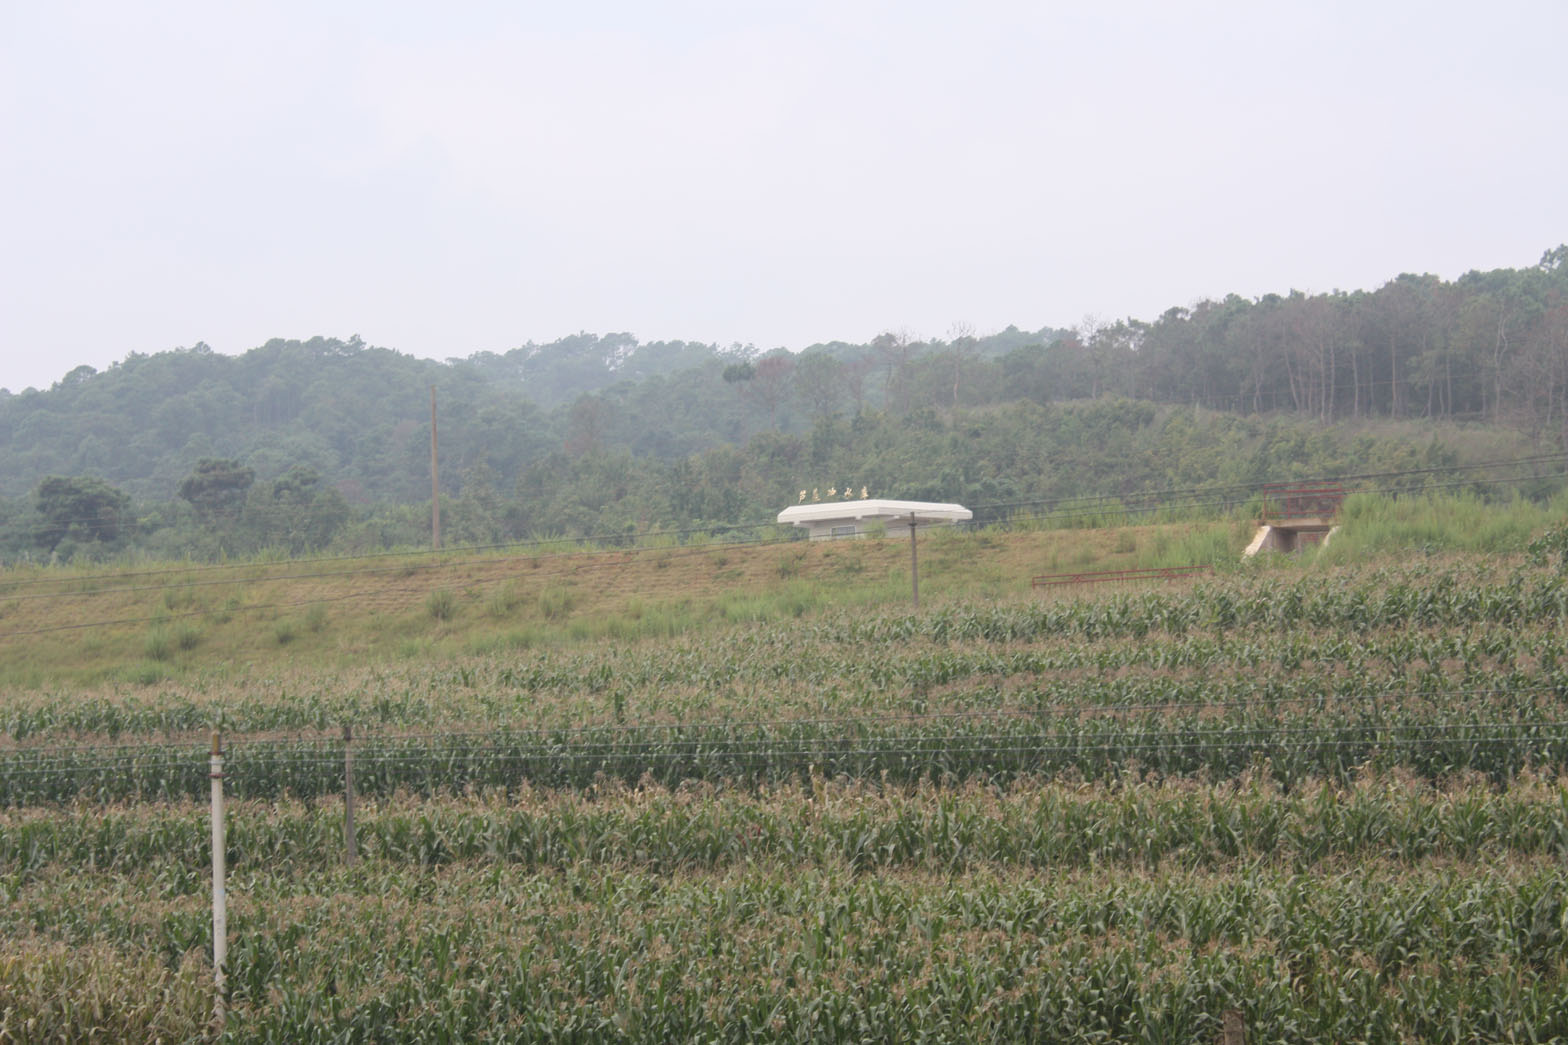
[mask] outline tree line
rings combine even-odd
[[[1203,406],[1243,414],[1288,414],[1324,423],[1371,418],[1483,421],[1515,428],[1560,446],[1568,442],[1568,247],[1557,247],[1530,268],[1471,272],[1450,283],[1432,275],[1401,275],[1374,291],[1269,294],[1253,301],[1236,295],[1170,309],[1155,319],[1094,323],[1036,338],[1001,354],[967,333],[924,341],[888,332],[864,346],[840,346],[836,353],[771,354],[726,372],[728,378],[754,384],[757,401],[774,418],[790,396],[811,415],[824,416],[850,405],[857,412],[868,399],[897,414],[926,406],[939,409],[1025,399],[1039,402],[1116,397]]]
[[[620,543],[660,534],[676,540],[758,536],[789,503],[860,496],[959,501],[973,508],[981,524],[1037,514],[1068,502],[1093,499],[1107,507],[1173,490],[1211,491],[1236,504],[1267,482],[1334,474],[1454,469],[1462,458],[1456,449],[1415,432],[1402,437],[1357,434],[1285,417],[1251,417],[1115,398],[1058,403],[1022,401],[984,409],[881,411],[821,418],[803,433],[764,431],[744,442],[669,460],[639,456],[623,445],[541,453],[514,477],[499,476],[482,460],[443,479],[441,522],[445,543],[479,545],[558,538]],[[161,558],[209,560],[255,555],[429,547],[432,526],[429,501],[352,504],[315,470],[299,466],[267,481],[238,459],[201,458],[170,498],[137,500],[97,477],[45,477],[29,495],[0,499],[0,556],[9,561],[61,561],[136,553]]]
[[[889,330],[864,343],[832,342],[798,352],[585,334],[437,363],[349,339],[275,340],[234,358],[201,346],[132,356],[100,373],[80,366],[48,390],[0,391],[0,553],[10,558],[136,544],[201,555],[424,543],[429,537],[430,389],[439,401],[443,515],[452,538],[477,541],[762,522],[806,489],[851,484],[879,494],[1002,503],[1060,496],[1121,495],[1168,485],[1278,479],[1409,459],[1434,452],[1334,433],[1334,426],[1370,419],[1483,422],[1521,432],[1538,447],[1568,444],[1568,250],[1559,246],[1530,268],[1469,273],[1453,281],[1405,274],[1374,290],[1222,299],[1169,310],[1156,319],[977,334],[961,325],[936,338]],[[230,502],[214,502],[214,489],[250,476]]]

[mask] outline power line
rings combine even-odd
[[[1084,499],[1069,499],[1063,502],[1070,507],[1047,513],[1046,519],[1066,520],[1121,515],[1152,515],[1164,512],[1190,511],[1203,509],[1220,510],[1239,506],[1241,502],[1235,498],[1222,498],[1217,500],[1155,503],[1142,505],[1137,504],[1109,503],[1115,498],[1108,498],[1105,503],[1083,503]],[[1449,489],[1516,484],[1523,479],[1568,479],[1568,471],[1536,476],[1464,479],[1443,483],[1429,483],[1401,489],[1393,488],[1349,491],[1353,493],[1380,493],[1398,497]],[[1046,505],[1052,502],[1018,502],[1019,506]],[[1003,519],[990,525],[1005,524],[1010,521]]]
[[[1110,512],[1144,513],[1178,509],[1228,507],[1236,498],[1224,497],[1220,500],[1186,501],[1179,498],[1266,493],[1253,483],[1227,486],[1173,489],[1125,497],[1067,497],[975,505],[974,512],[984,512],[1021,507],[1051,508],[1060,505],[1069,506],[1057,516],[1067,518],[1101,515]],[[1357,474],[1335,478],[1298,480],[1299,485],[1421,475],[1561,461],[1566,455],[1553,454],[1510,461],[1484,462],[1457,468],[1440,467]],[[248,583],[355,576],[474,565],[475,559],[450,557],[446,562],[243,578]],[[1568,478],[1567,472],[1456,481],[1391,491],[1404,494],[1471,485],[1496,485],[1540,478]],[[96,588],[66,592],[23,593],[11,596],[18,600],[171,589],[169,584]],[[212,570],[265,569],[271,564],[249,563],[190,567],[119,575],[128,577],[178,573],[187,576]],[[583,542],[665,536],[674,537],[713,532],[714,527],[671,531],[646,531],[635,535],[599,534],[576,539]],[[422,552],[377,553],[296,560],[275,564],[286,567],[305,563],[372,559],[395,555],[404,558],[442,554],[426,550]],[[548,538],[531,541],[469,546],[466,551],[511,550],[561,544],[561,539]],[[671,549],[637,548],[587,549],[556,553],[553,557],[622,553],[640,554]],[[220,585],[236,581],[187,580],[171,587],[190,587]],[[774,522],[723,527],[730,532],[776,527]],[[18,584],[71,583],[68,578],[46,578]],[[765,537],[720,545],[770,543]],[[799,539],[791,536],[778,542]]]
[[[0,633],[0,642],[4,639],[105,626],[157,623],[193,617],[208,617],[216,611],[209,609],[161,612],[152,616],[82,621]],[[375,589],[360,589],[348,593],[289,602],[262,603],[236,607],[222,611],[237,614],[306,607],[380,596],[426,594],[428,590],[421,587],[400,586]],[[568,570],[548,571],[529,571],[528,577],[548,579],[617,566],[617,562],[591,561]],[[690,557],[720,553],[740,542],[725,545],[675,549],[648,549],[644,551],[664,551],[672,557]],[[35,593],[34,598],[71,598],[79,595],[117,594],[125,589],[105,589],[83,593]],[[330,576],[352,576],[405,572],[400,568],[360,571],[344,571]],[[764,546],[794,543],[796,538],[780,538],[771,541],[759,540],[744,542],[748,546]],[[456,568],[471,565],[473,560],[462,560],[450,563],[430,565],[419,569]],[[253,580],[248,583],[259,584],[302,578],[294,576]],[[626,553],[610,551],[592,553],[601,556]],[[218,582],[226,585],[235,581]]]
[[[643,550],[639,549],[600,549],[583,546],[595,543],[742,531],[775,526],[775,522],[698,527],[674,530],[654,530],[635,533],[609,533],[576,537],[541,537],[465,545],[438,550],[416,548],[292,558],[269,562],[259,559],[228,563],[197,563],[115,573],[116,578],[135,578],[155,576],[198,574],[217,571],[258,570],[333,562],[370,560],[390,558],[461,558],[462,554],[478,551],[514,550],[575,546],[570,550],[550,554],[555,555],[575,555],[604,550]],[[83,578],[63,576],[12,580],[6,583],[8,590],[38,585],[80,583]]]
[[[1174,501],[1179,507],[1183,498],[1235,494],[1221,503],[1269,493],[1264,487],[1277,484],[1240,483],[1179,488],[1122,495],[1090,495],[1001,502],[975,506],[976,511],[1026,507],[1050,508],[1059,505],[1081,507],[1084,512],[1101,511],[1084,503],[1090,501],[1159,501],[1158,508]],[[1443,466],[1293,479],[1287,484],[1297,486],[1339,484],[1445,473],[1477,471],[1494,468],[1517,468],[1533,465],[1564,462],[1568,457],[1564,452],[1523,458],[1482,462],[1467,465]],[[1501,477],[1490,482],[1515,482],[1527,479],[1554,477],[1554,475]],[[1368,492],[1381,492],[1390,488],[1386,485]]]

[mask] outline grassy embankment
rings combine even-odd
[[[586,550],[569,546],[521,546],[515,550],[199,565],[146,563],[122,567],[13,569],[0,574],[0,687],[11,690],[126,682],[145,684],[426,660],[675,636],[840,610],[898,608],[909,601],[909,543],[898,537],[826,544],[795,541]],[[921,595],[927,607],[977,600],[1001,602],[1031,598],[1030,577],[1035,574],[1213,563],[1221,572],[1243,569],[1239,556],[1254,527],[1248,518],[1085,527],[1077,518],[1001,531],[934,531],[920,539]],[[1287,568],[1308,569],[1396,560],[1414,553],[1462,551],[1492,554],[1519,551],[1531,535],[1568,516],[1568,498],[1544,508],[1525,502],[1499,506],[1468,498],[1393,500],[1362,496],[1346,502],[1344,530],[1318,560],[1298,559]],[[1051,598],[1082,594],[1069,588],[1048,593]]]
[[[324,668],[556,647],[598,640],[654,639],[740,624],[796,618],[829,608],[896,606],[909,600],[909,543],[896,538],[826,543],[713,544],[600,550],[530,546],[512,550],[196,566],[141,564],[131,567],[24,569],[0,573],[0,686],[11,688],[168,680],[309,666]],[[1057,570],[1167,565],[1227,558],[1245,541],[1246,524],[1229,521],[1008,533],[937,531],[920,538],[921,595],[929,606],[962,599],[1013,599],[1027,596],[1031,574]]]

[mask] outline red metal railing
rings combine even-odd
[[[1344,488],[1339,484],[1301,484],[1277,483],[1264,485],[1262,489],[1265,516],[1270,518],[1313,516],[1332,516],[1337,512],[1345,496]]]
[[[1034,588],[1068,585],[1142,581],[1147,580],[1171,580],[1208,573],[1213,569],[1208,564],[1179,567],[1047,574],[1032,577],[1031,584]]]

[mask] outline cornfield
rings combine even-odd
[[[1224,1012],[1239,1009],[1254,1040],[1541,1041],[1568,1036],[1568,592],[1550,568],[1448,565],[1297,582],[1237,576],[1192,589],[1014,606],[949,606],[931,612],[814,618],[713,636],[370,669],[333,676],[253,675],[219,685],[16,695],[0,715],[0,1041],[209,1040],[213,1033],[206,731],[228,737],[230,941],[226,1041],[1217,1041]],[[344,748],[353,755],[358,859],[344,852]]]

